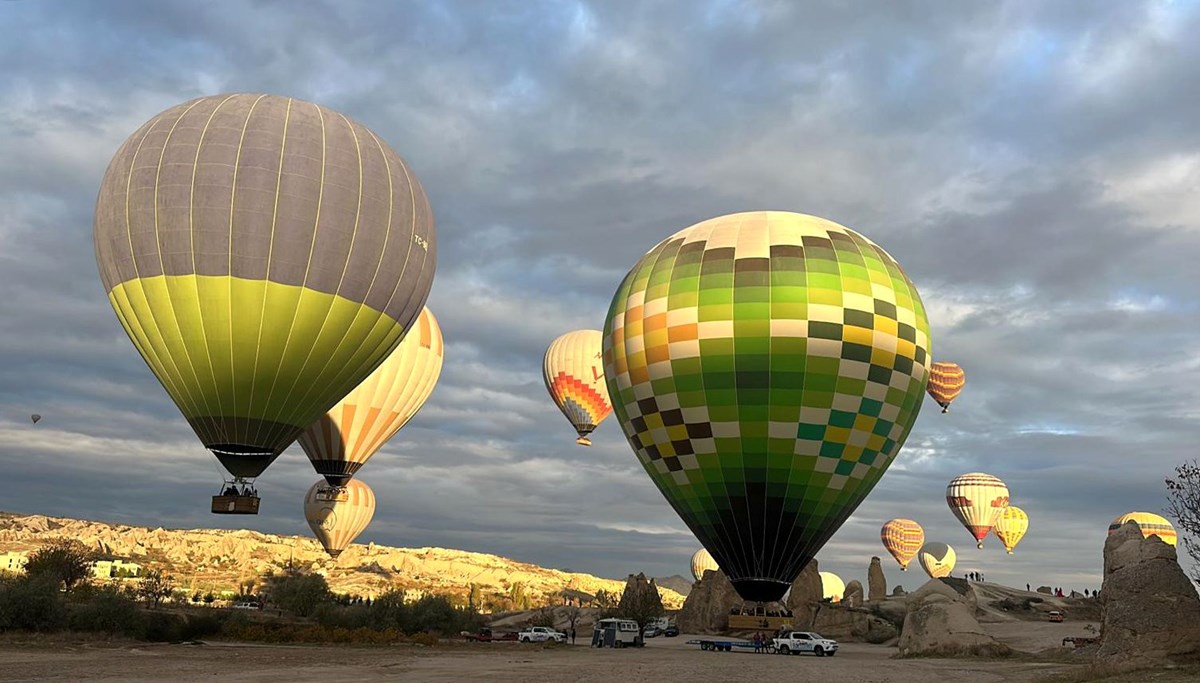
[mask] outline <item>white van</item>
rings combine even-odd
[[[634,646],[639,647],[644,646],[643,634],[636,621],[616,618],[608,618],[597,621],[594,626],[592,647],[611,647],[618,648]]]

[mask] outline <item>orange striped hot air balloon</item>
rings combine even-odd
[[[954,478],[949,484],[946,491],[946,500],[952,512],[976,539],[978,548],[983,548],[983,541],[995,525],[997,520],[1009,503],[1009,491],[1003,481],[989,474],[981,473],[967,473]]]
[[[304,503],[304,515],[310,527],[328,554],[336,559],[369,524],[374,514],[376,503],[374,494],[371,488],[359,480],[350,480],[346,486],[333,487],[323,480],[318,480],[307,492]]]
[[[1154,513],[1144,512],[1129,512],[1115,519],[1109,527],[1109,535],[1131,520],[1137,523],[1142,532],[1144,538],[1148,538],[1154,534],[1166,543],[1173,546],[1177,545],[1177,533],[1175,529],[1167,519]]]
[[[579,434],[576,443],[589,447],[592,441],[587,437],[612,411],[604,376],[604,369],[601,348],[602,331],[597,330],[578,330],[561,335],[551,343],[545,354],[543,370],[545,384],[553,400]]]
[[[425,307],[397,348],[360,384],[301,434],[299,441],[314,467],[333,486],[343,485],[391,438],[417,413],[431,393],[440,374],[443,360],[443,339],[437,320]]]
[[[892,519],[883,525],[881,532],[881,539],[884,546],[900,565],[902,571],[906,571],[908,565],[916,555],[924,543],[924,530],[917,522],[907,519]]]
[[[993,530],[998,539],[1002,542],[1008,554],[1013,554],[1013,550],[1023,537],[1028,529],[1029,523],[1028,515],[1020,508],[1011,505],[1006,507],[997,520]]]
[[[965,384],[965,374],[962,368],[954,362],[934,362],[931,366],[929,380],[927,386],[927,391],[942,408],[943,413],[947,413],[951,402],[959,395]]]

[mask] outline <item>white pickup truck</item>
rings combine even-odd
[[[566,634],[557,631],[551,628],[539,626],[536,626],[520,631],[518,635],[518,640],[523,643],[538,642],[544,642],[552,639],[555,642],[562,643],[566,641]]]
[[[798,631],[792,631],[773,639],[773,645],[777,654],[799,654],[805,652],[811,652],[817,656],[833,656],[839,647],[836,641],[824,638],[817,633]]]

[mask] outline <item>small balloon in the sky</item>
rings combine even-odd
[[[965,374],[962,368],[954,362],[934,362],[931,366],[927,392],[942,408],[942,413],[947,413],[951,403],[961,392],[965,384]]]
[[[945,543],[932,542],[924,545],[919,552],[918,556],[921,566],[932,579],[949,577],[956,563],[956,554],[953,548]]]
[[[961,475],[953,479],[949,484],[946,491],[947,503],[953,513],[976,540],[978,548],[983,549],[983,541],[991,531],[1000,515],[1009,503],[1009,491],[1005,483],[998,478],[989,474],[975,472]]]
[[[1028,515],[1020,508],[1011,505],[1003,510],[994,527],[994,533],[1003,544],[1008,554],[1013,554],[1013,550],[1027,532],[1029,523]]]
[[[33,424],[37,424],[42,418],[43,417],[39,414],[32,414],[31,416],[31,420]]]
[[[591,446],[589,435],[613,410],[606,384],[601,345],[603,332],[596,330],[576,330],[556,338],[549,346],[544,356],[543,371],[544,382],[553,400],[578,433],[577,444],[585,446]]]
[[[907,519],[892,519],[883,525],[881,532],[881,539],[885,547],[900,565],[902,571],[906,571],[909,564],[924,543],[924,530],[917,522]]]

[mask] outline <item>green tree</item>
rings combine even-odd
[[[654,580],[646,578],[643,574],[639,574],[628,582],[615,614],[620,617],[637,621],[639,627],[644,629],[648,623],[664,614],[664,608]]]
[[[308,616],[321,604],[332,601],[333,596],[324,577],[319,575],[296,572],[290,572],[280,576],[272,576],[266,580],[263,590],[269,600],[281,609],[291,612],[299,616]]]
[[[481,587],[475,583],[471,583],[468,596],[468,608],[474,611],[480,611],[483,607],[483,599]]]
[[[615,609],[618,604],[618,597],[614,594],[601,588],[594,596],[593,601],[595,606],[604,610],[608,610]]]
[[[538,609],[535,613],[530,622],[530,626],[541,626],[553,628],[556,620],[553,607],[545,606]]]
[[[146,572],[138,583],[137,596],[151,603],[152,607],[157,608],[165,598],[170,597],[175,591],[174,577],[164,574],[161,570],[155,569]]]
[[[53,539],[30,555],[25,566],[26,573],[31,576],[47,576],[58,581],[67,592],[80,583],[85,582],[92,574],[93,554],[79,541],[72,539]]]

